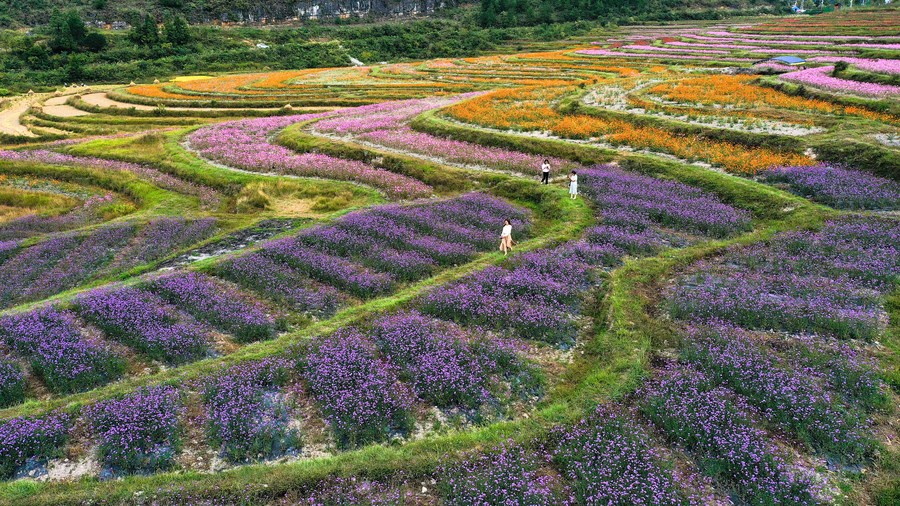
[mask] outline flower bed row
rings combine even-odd
[[[900,255],[896,248],[900,234],[900,225],[890,220],[846,219],[829,223],[821,232],[795,232],[781,236],[770,246],[764,245],[730,252],[725,262],[705,262],[698,266],[698,273],[682,277],[670,296],[668,304],[674,317],[687,320],[717,318],[751,329],[772,329],[795,333],[812,332],[841,338],[874,339],[882,329],[880,314],[880,295],[891,289],[900,270]]]
[[[444,201],[410,206],[387,206],[346,216],[332,225],[313,228],[294,236],[275,241],[263,247],[258,253],[225,263],[220,270],[223,275],[245,286],[310,309],[312,313],[330,314],[342,299],[337,292],[317,289],[324,284],[360,298],[370,298],[390,293],[401,283],[423,279],[448,266],[467,262],[480,252],[494,248],[504,219],[510,219],[515,223],[520,235],[528,236],[530,215],[524,210],[482,194],[474,193]]]
[[[380,318],[364,328],[347,328],[291,353],[289,357],[246,362],[193,382],[184,389],[169,386],[145,387],[130,394],[84,407],[79,414],[98,448],[105,474],[119,475],[171,469],[179,452],[187,418],[188,390],[198,389],[202,415],[196,419],[205,431],[208,441],[227,462],[243,463],[299,451],[303,436],[292,420],[293,393],[307,388],[331,429],[338,447],[345,448],[383,440],[395,433],[405,435],[412,427],[412,405],[423,401],[444,409],[487,410],[510,396],[532,396],[542,392],[542,376],[514,346],[467,334],[456,326],[415,313],[400,313]],[[52,413],[39,417],[18,418],[0,422],[0,478],[9,478],[27,463],[41,465],[60,454],[76,425],[76,417]],[[286,385],[299,382],[296,386],[285,390]]]
[[[839,209],[859,209],[892,210],[900,209],[900,183],[863,172],[826,164],[821,164],[811,167],[778,167],[760,174],[763,180],[772,183],[785,183],[792,192]]]
[[[53,393],[70,393],[91,389],[119,378],[125,371],[125,359],[104,343],[84,332],[76,318],[76,314],[98,327],[108,339],[122,343],[140,352],[149,358],[171,365],[177,365],[199,359],[210,353],[211,328],[232,334],[237,342],[245,342],[271,338],[282,325],[279,314],[264,304],[210,277],[194,273],[177,273],[155,278],[137,287],[99,288],[79,296],[72,302],[72,311],[46,307],[0,318],[0,337],[4,344],[30,361],[34,372]],[[21,394],[11,397],[21,401]]]
[[[159,187],[179,193],[198,197],[205,206],[212,207],[218,204],[223,196],[213,188],[178,178],[148,166],[144,165],[100,158],[70,155],[42,149],[32,150],[14,151],[0,150],[0,159],[9,161],[39,163],[55,165],[66,165],[132,173],[141,178],[149,181]]]
[[[592,270],[596,267],[615,267],[626,255],[641,256],[650,254],[678,240],[672,232],[710,235],[718,237],[734,234],[750,228],[749,214],[726,205],[707,193],[686,185],[632,174],[613,166],[599,166],[580,171],[582,191],[600,208],[603,224],[587,229],[583,240],[551,249],[519,255],[504,267],[491,267],[451,284],[437,288],[422,298],[420,306],[423,312],[465,325],[471,325],[507,334],[512,337],[543,341],[562,346],[572,346],[576,337],[580,298],[592,281]]]
[[[158,260],[175,251],[202,240],[213,234],[216,227],[216,219],[206,219],[188,221],[181,219],[157,219],[142,226],[132,223],[106,225],[86,234],[71,233],[47,239],[32,246],[16,251],[0,264],[0,276],[5,282],[0,288],[0,306],[8,306],[18,303],[43,298],[76,286],[100,275],[126,270],[133,267]]]
[[[524,171],[537,174],[544,158],[539,156],[498,148],[483,146],[467,142],[447,139],[412,130],[408,125],[420,113],[438,108],[469,97],[469,95],[461,95],[452,99],[438,99],[416,100],[398,103],[396,109],[378,110],[362,113],[352,110],[342,113],[336,118],[323,120],[314,124],[315,131],[336,135],[348,135],[361,140],[389,148],[436,158],[458,164],[482,166],[494,169],[519,172]],[[563,170],[574,167],[570,162],[554,158],[548,158],[554,170]]]
[[[819,454],[832,463],[864,464],[873,457],[876,447],[869,413],[885,407],[886,394],[875,363],[860,342],[839,342],[835,339],[873,340],[881,334],[883,297],[895,288],[900,268],[900,256],[896,249],[900,227],[895,220],[849,217],[827,223],[821,230],[784,233],[766,243],[727,252],[722,258],[702,262],[694,268],[702,274],[684,274],[666,299],[672,315],[683,322],[680,362],[663,370],[639,395],[640,408],[669,439],[688,450],[704,467],[707,474],[727,481],[749,502],[787,501],[793,504],[815,504],[832,499],[828,486],[810,470],[791,463],[783,438],[763,430],[764,426],[790,434],[802,450]]]
[[[384,440],[393,435],[406,435],[411,428],[413,403],[424,401],[441,408],[461,408],[475,411],[496,400],[500,390],[495,387],[498,381],[507,382],[517,393],[531,395],[541,391],[541,378],[512,346],[468,335],[456,326],[413,312],[388,316],[375,321],[368,330],[353,328],[344,329],[314,344],[301,359],[301,373],[330,426],[340,447],[353,447]]]
[[[269,141],[269,137],[279,130],[296,123],[326,117],[330,113],[323,113],[284,117],[274,117],[228,122],[202,128],[189,135],[187,139],[191,147],[208,159],[245,170],[265,173],[272,172],[302,176],[320,177],[331,179],[354,181],[372,186],[383,191],[392,198],[406,198],[426,196],[431,193],[430,187],[415,179],[371,166],[362,162],[338,158],[316,153],[297,153]]]

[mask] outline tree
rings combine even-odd
[[[480,13],[479,14],[479,22],[481,26],[490,27],[496,26],[497,22],[498,12],[499,9],[498,0],[482,0]]]
[[[164,28],[164,34],[166,42],[170,43],[174,46],[181,46],[191,42],[191,36],[187,22],[182,16],[176,15],[167,19]]]
[[[99,52],[106,48],[108,44],[107,38],[102,34],[98,32],[91,32],[83,39],[82,45],[88,50],[92,52]]]
[[[56,10],[51,16],[49,27],[49,35],[48,46],[54,53],[71,52],[77,49],[79,41],[76,40],[72,32],[70,20],[68,15]],[[85,28],[82,22],[82,30]]]
[[[76,45],[80,45],[83,41],[87,34],[87,29],[84,22],[78,13],[74,10],[70,10],[65,15],[65,22],[72,37],[76,44]]]
[[[148,47],[154,47],[159,45],[160,39],[156,21],[151,15],[145,15],[142,19],[137,21],[134,25],[130,34],[130,38],[135,44]]]

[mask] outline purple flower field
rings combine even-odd
[[[408,314],[402,313],[378,320],[373,326],[371,337],[381,353],[402,369],[403,375],[409,378],[412,388],[419,397],[439,407],[465,406],[474,408],[487,400],[491,395],[487,387],[488,376],[480,361],[480,357],[471,349],[463,332],[454,326],[414,313]]]
[[[517,238],[527,237],[530,231],[530,216],[525,210],[480,193],[473,193],[447,200],[409,206],[389,206],[353,213],[339,220],[334,224],[307,229],[292,237],[277,240],[264,246],[259,253],[224,264],[223,275],[243,285],[281,299],[294,300],[315,312],[319,307],[334,306],[330,301],[336,297],[325,291],[315,295],[307,294],[304,286],[328,285],[363,300],[393,292],[400,283],[416,281],[434,274],[441,268],[471,261],[479,252],[496,248],[503,219],[510,218],[517,228]],[[264,278],[268,287],[261,287]]]
[[[742,498],[754,504],[818,504],[816,486],[804,474],[791,468],[770,441],[769,435],[753,426],[751,414],[743,407],[730,400],[732,396],[727,390],[715,387],[711,381],[701,373],[687,369],[664,372],[642,390],[641,410],[672,442],[697,456],[703,471],[715,477],[730,482]]]
[[[268,339],[274,337],[279,324],[273,311],[261,302],[235,290],[208,276],[192,272],[186,272],[162,276],[149,283],[148,289],[159,295],[168,302],[190,314],[196,318],[232,335],[240,342],[249,342]]]
[[[39,418],[23,417],[0,421],[0,479],[7,479],[12,477],[18,469],[30,461],[42,462],[60,455],[65,444],[69,437],[71,418],[66,414],[54,412]]]
[[[410,410],[414,397],[400,381],[398,368],[379,356],[375,345],[357,330],[353,328],[339,331],[317,343],[303,360],[303,375],[313,396],[321,406],[322,411],[340,447],[353,447],[384,440],[394,433],[406,433],[412,424]]]
[[[436,473],[440,477],[439,488],[446,505],[454,506],[487,505],[507,505],[554,506],[576,504],[571,491],[559,477],[542,472],[542,468],[549,466],[549,458],[529,450],[510,441],[503,445],[488,452],[466,455],[461,462],[442,465]]]
[[[341,306],[344,298],[337,290],[321,283],[316,282],[285,264],[279,263],[259,253],[253,253],[226,261],[217,268],[217,275],[235,282],[248,289],[256,291],[298,310],[322,317],[329,317]]]
[[[879,295],[871,289],[884,293],[893,287],[900,269],[900,253],[896,241],[900,234],[900,225],[887,220],[846,219],[829,223],[819,232],[795,232],[781,235],[769,245],[760,245],[728,253],[727,269],[716,263],[699,264],[698,273],[681,278],[667,301],[674,317],[685,320],[719,318],[750,329],[779,330],[795,333],[816,332],[840,338],[874,339],[881,330]]]
[[[183,408],[179,392],[174,387],[148,387],[122,398],[96,403],[85,408],[84,415],[98,441],[100,456],[104,466],[115,474],[121,473],[150,472],[170,468],[179,449],[180,415]]]
[[[29,312],[0,317],[0,339],[7,346],[28,359],[31,363],[34,371],[53,393],[71,393],[90,389],[116,379],[122,375],[125,369],[125,361],[101,343],[82,335],[76,324],[73,314],[50,307],[46,307]]]
[[[612,407],[600,405],[591,416],[570,427],[557,427],[551,437],[558,442],[551,452],[554,465],[574,484],[573,489],[578,504],[597,506],[612,504],[675,505],[688,505],[701,504],[700,499],[687,494],[688,484],[680,481],[672,472],[663,467],[665,460],[652,446],[644,429],[626,415],[618,412]]]
[[[824,164],[809,167],[778,167],[761,174],[765,182],[786,183],[792,192],[839,209],[859,209],[892,210],[900,209],[900,183],[863,172]]]
[[[155,359],[171,364],[178,364],[195,360],[205,355],[209,348],[206,337],[208,332],[205,328],[170,306],[154,294],[127,287],[116,289],[97,289],[79,297],[75,303],[77,312],[88,321],[102,329],[107,337],[127,344]]]
[[[215,189],[177,178],[171,175],[151,167],[144,165],[100,158],[70,155],[47,150],[38,149],[18,151],[0,150],[0,159],[10,161],[98,168],[109,171],[129,172],[161,188],[184,194],[197,196],[205,207],[214,207],[220,203],[222,196]]]
[[[872,443],[867,435],[868,423],[861,413],[842,402],[840,398],[824,387],[816,376],[808,374],[804,369],[793,367],[793,363],[781,359],[755,341],[750,333],[727,325],[714,325],[707,327],[688,326],[685,332],[683,358],[704,371],[711,381],[725,385],[746,398],[749,403],[759,410],[760,415],[771,422],[794,432],[816,449],[852,461],[862,461],[872,449]]]
[[[33,214],[14,219],[0,225],[0,240],[23,239],[47,233],[66,231],[91,224],[104,221],[101,215],[102,208],[114,201],[114,196],[110,194],[100,196],[95,196],[88,198],[78,206],[63,214],[55,216],[44,216]]]
[[[750,214],[721,202],[712,194],[678,182],[661,180],[628,172],[611,165],[601,165],[579,172],[580,185],[583,193],[599,207],[604,222],[629,227],[634,227],[651,224],[680,231],[718,237],[725,237],[750,229]]]
[[[282,360],[266,360],[234,366],[223,373],[206,380],[202,388],[205,408],[205,423],[211,444],[220,448],[224,458],[233,462],[256,460],[261,455],[266,458],[284,453],[293,449],[299,449],[300,436],[295,430],[288,427],[289,415],[287,408],[277,394],[277,389],[285,383],[289,362]]]
[[[0,356],[0,408],[17,404],[23,401],[25,397],[25,377],[19,365]]]
[[[143,226],[130,222],[119,224],[104,225],[90,232],[81,234],[73,232],[49,238],[32,246],[11,251],[6,261],[0,263],[0,278],[6,282],[0,287],[0,307],[7,307],[19,303],[44,298],[78,286],[100,276],[123,271],[144,264],[159,260],[177,251],[211,236],[215,232],[216,220],[206,219],[187,221],[181,218],[154,220]]]

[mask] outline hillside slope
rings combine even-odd
[[[664,19],[690,12],[704,12],[783,7],[782,3],[770,0],[641,0],[636,2],[621,0],[490,0],[477,2],[461,0],[114,0],[0,0],[0,26],[35,26],[47,23],[54,9],[76,9],[85,21],[106,25],[116,22],[128,22],[149,12],[159,18],[174,14],[184,15],[191,23],[281,21],[295,19],[376,18],[422,16],[432,15],[443,10],[460,6],[478,6],[480,10],[494,12],[505,25],[563,20],[592,19],[602,16],[655,18]]]

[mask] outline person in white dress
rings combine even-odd
[[[574,169],[569,176],[569,182],[570,180],[569,189],[569,194],[572,199],[576,199],[578,192],[578,178],[577,173]]]
[[[504,225],[501,234],[501,240],[499,249],[506,255],[512,248],[513,242],[511,232],[512,234],[512,227],[511,223],[509,219],[504,221]]]

